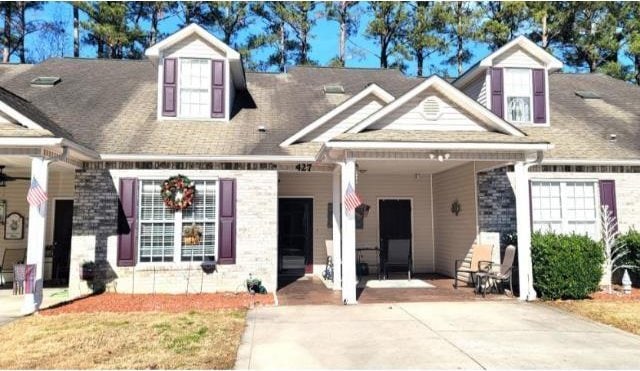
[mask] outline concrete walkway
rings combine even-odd
[[[486,302],[379,304],[351,306],[293,306],[258,308],[249,312],[248,325],[238,355],[236,369],[287,368],[404,369],[409,368],[448,369],[523,369],[540,368],[583,369],[640,369],[640,337],[550,308],[540,303],[509,302]]]
[[[21,310],[24,299],[24,295],[13,295],[12,289],[0,289],[0,326],[1,326],[23,316]],[[67,288],[43,288],[43,302],[40,309],[43,309],[55,305],[68,300],[68,292]]]

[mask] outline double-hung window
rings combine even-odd
[[[545,232],[553,232],[567,234],[584,234],[594,239],[598,239],[597,212],[597,206],[595,182],[591,181],[533,181],[531,185],[532,216],[534,230]]]
[[[505,71],[504,83],[506,115],[506,119],[511,122],[520,123],[532,123],[532,78],[530,69],[512,68],[506,68]]]
[[[206,118],[210,117],[210,113],[211,95],[210,91],[211,81],[211,72],[210,61],[206,59],[180,58],[179,87],[179,116],[186,118]]]
[[[138,208],[139,238],[138,245],[140,262],[171,262],[210,261],[215,260],[215,253],[217,249],[217,232],[218,182],[214,180],[195,180],[196,191],[193,203],[190,207],[182,211],[174,211],[166,207],[160,195],[162,180],[141,180]]]

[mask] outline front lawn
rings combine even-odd
[[[158,312],[104,313],[70,313],[55,315],[35,315],[17,320],[0,328],[0,369],[89,369],[93,368],[112,369],[228,369],[234,366],[237,351],[244,328],[246,309],[221,309],[212,311],[193,311],[176,313]]]
[[[552,301],[546,303],[550,305],[593,320],[599,322],[610,325],[635,334],[640,335],[640,295],[638,295],[638,289],[635,289],[634,295],[630,296],[612,295],[601,293],[594,294],[591,299],[582,300]]]

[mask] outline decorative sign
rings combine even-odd
[[[451,205],[451,212],[457,216],[458,216],[461,210],[461,205],[457,199],[453,201],[453,202]]]
[[[5,223],[5,228],[4,239],[9,240],[19,240],[23,239],[24,235],[24,217],[17,213],[18,212],[14,212],[9,214],[6,218]]]

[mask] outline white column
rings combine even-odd
[[[341,290],[342,286],[342,253],[341,246],[342,246],[341,235],[341,166],[337,165],[333,172],[333,192],[332,196],[333,220],[333,226],[332,230],[333,236],[333,290]]]
[[[39,309],[43,298],[43,267],[45,248],[45,235],[46,227],[47,201],[38,206],[29,205],[29,217],[27,223],[28,232],[27,253],[26,264],[36,264],[35,285],[35,290],[31,293],[25,294],[22,309],[22,313],[27,314],[32,313]],[[48,192],[48,166],[50,161],[42,158],[33,158],[31,165],[31,178],[36,180],[44,192]]]
[[[355,212],[347,213],[344,202],[342,202],[342,213],[341,217],[342,225],[342,298],[344,304],[357,304],[356,297],[356,246],[356,235]],[[347,159],[342,167],[341,175],[341,199],[342,201],[349,185],[356,191],[355,176],[355,161],[352,159]]]
[[[533,279],[531,253],[531,223],[529,185],[527,167],[524,162],[517,162],[515,165],[515,189],[516,207],[518,247],[518,270],[519,274],[520,300],[535,300],[537,295],[533,287]]]

